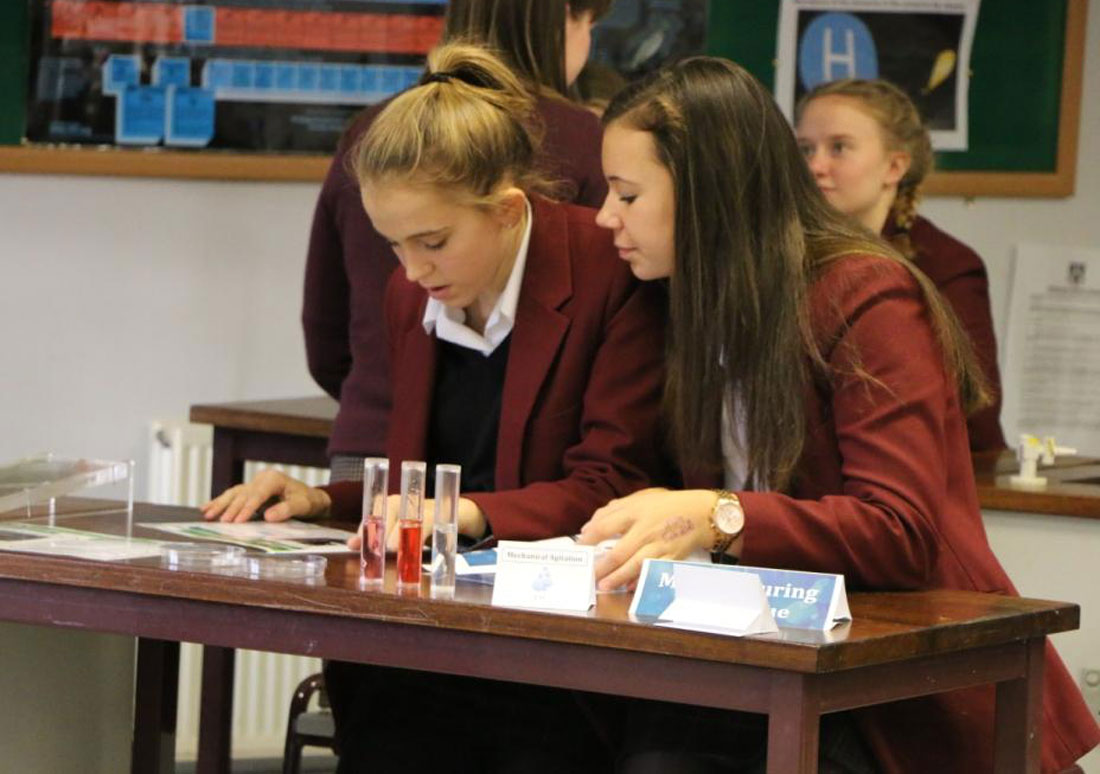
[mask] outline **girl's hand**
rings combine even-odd
[[[644,559],[682,559],[698,549],[708,550],[714,541],[709,519],[717,500],[716,492],[708,490],[671,491],[666,489],[647,489],[610,502],[595,512],[590,520],[581,529],[579,543],[594,545],[605,539],[621,536],[615,546],[597,562],[596,571],[599,590],[605,591],[629,584],[632,588],[638,579]]]
[[[263,517],[265,521],[282,521],[297,517],[313,517],[327,515],[331,502],[327,493],[274,470],[267,470],[260,473],[249,482],[231,487],[220,495],[201,506],[202,517],[207,520],[219,519],[224,522],[246,522],[267,500],[278,497],[280,501],[264,510]]]

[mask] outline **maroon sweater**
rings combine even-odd
[[[362,206],[358,185],[347,169],[349,151],[383,107],[384,103],[366,110],[344,134],[325,180],[315,210],[306,265],[302,317],[309,371],[318,384],[341,403],[329,444],[329,453],[373,455],[384,452],[390,399],[386,340],[382,311],[385,285],[397,262],[392,250],[373,228]],[[592,207],[600,206],[607,191],[600,164],[601,129],[595,116],[583,108],[552,97],[539,97],[537,108],[544,124],[542,161],[552,176],[573,186],[573,202]]]
[[[915,263],[932,281],[951,307],[969,336],[982,369],[994,394],[994,402],[989,406],[969,416],[967,425],[971,452],[1005,448],[1006,444],[999,420],[1002,402],[1001,384],[997,358],[997,349],[992,321],[987,272],[981,258],[972,249],[939,229],[925,218],[918,216],[909,231],[910,241],[916,252]],[[895,234],[888,226],[882,235],[889,239]]]

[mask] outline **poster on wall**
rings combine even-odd
[[[1049,245],[1025,244],[1017,246],[1011,285],[1007,335],[1003,350],[1002,384],[1005,388],[1002,407],[1002,426],[1011,447],[1021,433],[1054,437],[1059,445],[1072,447],[1085,456],[1100,455],[1100,336],[1100,249]]]
[[[591,56],[577,84],[582,97],[587,101],[595,102],[606,101],[625,84],[663,66],[689,56],[702,54],[706,52],[708,5],[707,0],[615,0],[606,16],[593,29]]]
[[[776,81],[774,91],[781,108],[790,119],[800,97],[820,83],[847,78],[884,78],[901,87],[915,102],[929,129],[935,150],[967,150],[968,142],[969,63],[980,0],[782,0],[778,28]]]
[[[386,2],[370,0],[29,0],[32,33],[26,135],[31,142],[288,152],[331,153],[349,119],[364,106],[382,100],[416,82],[422,71],[425,54],[441,37],[445,0]]]

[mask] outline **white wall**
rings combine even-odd
[[[1004,336],[1014,244],[1025,242],[1100,248],[1100,92],[1100,5],[1093,3],[1089,13],[1086,43],[1078,155],[1076,196],[1064,199],[978,199],[971,201],[945,197],[929,199],[921,207],[922,212],[944,229],[970,245],[983,257],[989,270],[995,326],[1000,342]],[[975,76],[975,88],[980,88],[980,73]],[[996,73],[984,75],[995,79]]]
[[[145,429],[154,417],[184,417],[193,402],[304,395],[319,392],[307,374],[298,322],[303,265],[316,184],[258,184],[0,175],[0,288],[0,330],[5,331],[0,370],[0,461],[40,451],[138,460],[139,494],[144,491]]]
[[[1022,594],[1034,598],[1072,601],[1082,606],[1080,630],[1054,635],[1052,640],[1079,686],[1083,669],[1100,669],[1100,573],[1097,569],[1097,556],[1100,549],[1100,520],[988,510],[983,514],[991,545]],[[1087,774],[1100,774],[1100,747],[1081,760],[1080,764]]]
[[[184,416],[190,403],[316,394],[306,371],[297,319],[304,253],[317,184],[251,184],[0,175],[0,331],[4,332],[0,361],[0,461],[38,450],[138,459],[140,483],[147,422],[154,417]],[[1013,244],[1021,242],[1100,246],[1100,10],[1094,7],[1089,17],[1076,196],[1065,200],[983,199],[972,202],[946,198],[927,201],[923,211],[938,224],[978,250],[989,266],[995,319],[1002,336]],[[1100,521],[996,515],[988,517],[994,547],[1024,593],[1084,602],[1083,632],[1056,638],[1074,673],[1100,659],[1100,597],[1100,572],[1091,557],[1100,547]],[[1053,570],[1067,565],[1080,569],[1078,579]]]
[[[9,772],[49,772],[53,774],[116,774],[130,770],[131,708],[133,697],[133,638],[8,623],[0,623],[0,641],[3,645],[3,669],[0,673],[0,750],[4,751],[0,769]]]

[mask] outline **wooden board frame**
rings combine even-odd
[[[0,172],[230,180],[321,181],[328,167],[331,157],[319,155],[289,155],[206,151],[190,153],[152,148],[144,149],[27,146],[0,147]],[[1066,24],[1059,114],[1058,145],[1055,170],[1051,172],[985,172],[955,171],[934,173],[925,184],[924,193],[933,196],[966,196],[1067,197],[1075,192],[1078,139],[1080,118],[1088,0],[1067,0]]]
[[[923,194],[931,196],[951,196],[1068,197],[1075,193],[1078,140],[1081,109],[1083,71],[1087,25],[1087,0],[1067,0],[1066,22],[1059,115],[1056,167],[1053,172],[995,172],[957,171],[932,173],[923,187]]]

